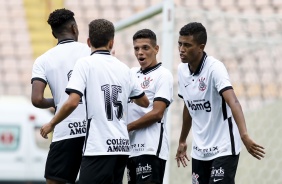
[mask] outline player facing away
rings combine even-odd
[[[142,183],[159,184],[163,183],[166,161],[168,159],[169,151],[169,144],[166,126],[166,121],[168,108],[173,100],[173,77],[169,70],[163,67],[162,64],[157,62],[156,56],[159,50],[155,33],[148,29],[143,29],[136,32],[133,37],[134,53],[141,67],[135,67],[131,69],[134,78],[138,81],[138,85],[142,87],[146,95],[149,99],[150,103],[149,107],[143,108],[129,101],[128,110],[128,128],[131,146],[131,154],[127,165],[128,179],[128,183],[131,184]]]
[[[182,63],[178,65],[179,95],[184,101],[183,116],[183,123],[176,157],[178,168],[181,164],[185,167],[189,160],[186,154],[187,145],[186,140],[188,133],[192,127],[193,138],[191,155],[192,159],[192,177],[193,183],[204,184],[220,183],[223,184],[234,184],[241,146],[241,139],[250,154],[259,160],[264,157],[264,148],[253,141],[248,135],[244,117],[241,106],[235,94],[229,79],[228,73],[223,63],[211,56],[208,56],[204,51],[207,39],[207,35],[205,27],[201,23],[193,22],[182,27],[179,33],[178,46],[180,57]]]
[[[31,98],[33,105],[39,108],[46,108],[55,107],[57,113],[61,108],[68,96],[65,92],[66,87],[73,70],[74,65],[79,58],[89,56],[91,52],[89,47],[85,44],[77,42],[78,38],[78,28],[72,11],[65,9],[58,9],[50,14],[47,22],[51,27],[53,36],[58,40],[58,44],[37,58],[33,66],[32,75],[32,93]],[[46,163],[45,172],[45,177],[48,184],[74,183],[77,177],[82,157],[82,152],[86,131],[86,126],[87,122],[86,117],[85,100],[81,98],[77,109],[63,121],[55,127]],[[44,91],[48,82],[53,96],[52,100],[44,98]],[[49,123],[45,126],[51,126]]]
[[[128,98],[134,99],[134,102],[143,107],[149,106],[149,101],[142,89],[131,75],[130,70],[126,65],[110,54],[112,48],[114,43],[114,33],[115,31],[113,23],[104,19],[96,19],[89,23],[89,37],[87,42],[90,47],[92,52],[90,56],[79,59],[74,67],[72,76],[67,86],[66,91],[69,95],[69,97],[60,110],[49,123],[54,126],[68,116],[77,107],[82,96],[85,94],[88,119],[87,124],[87,130],[83,152],[83,156],[80,171],[79,184],[121,184],[125,168],[130,151],[130,146],[128,133],[126,123],[126,116],[124,112],[127,108],[128,102]],[[41,133],[44,137],[50,131],[43,126]]]

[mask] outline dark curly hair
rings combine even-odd
[[[155,45],[157,44],[157,40],[156,35],[152,30],[148,29],[144,29],[137,31],[133,36],[133,41],[135,41],[137,39],[147,38],[151,40],[152,45],[156,46]]]
[[[74,15],[75,14],[71,11],[64,8],[60,9],[57,9],[50,14],[48,19],[47,21],[50,26],[51,26],[53,32],[54,31],[56,33],[60,33],[66,29],[66,25],[71,22],[75,22]]]
[[[206,44],[207,40],[207,33],[205,28],[201,23],[195,22],[191,22],[182,27],[180,31],[179,32],[180,36],[193,36],[194,41],[195,41],[199,44]]]
[[[102,47],[107,45],[110,40],[114,38],[115,30],[113,23],[105,19],[95,19],[89,23],[89,37],[91,45],[96,48]]]

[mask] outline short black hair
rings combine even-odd
[[[156,35],[152,30],[148,29],[144,29],[137,31],[133,36],[133,41],[135,41],[137,39],[147,38],[151,40],[152,45],[156,45],[157,44],[157,40]]]
[[[71,11],[64,8],[60,9],[57,9],[51,13],[50,13],[49,17],[47,21],[49,25],[50,25],[53,32],[57,33],[61,33],[67,29],[66,25],[71,22],[75,22],[74,15],[75,14]]]
[[[113,23],[105,19],[95,19],[89,23],[89,37],[91,45],[96,48],[106,46],[110,40],[114,38],[115,29]]]
[[[199,44],[206,44],[207,40],[207,33],[205,28],[201,23],[195,22],[191,22],[182,27],[179,32],[180,36],[193,36],[194,41],[195,41]]]

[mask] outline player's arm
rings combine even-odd
[[[44,98],[44,91],[46,87],[46,83],[43,82],[39,80],[34,80],[32,83],[32,87],[31,100],[33,105],[38,108],[46,108],[55,107],[54,100],[53,98]]]
[[[70,93],[69,97],[65,103],[63,105],[59,111],[53,118],[50,122],[42,126],[41,130],[40,131],[40,135],[41,133],[42,137],[47,138],[47,134],[51,132],[58,123],[59,123],[71,114],[76,108],[79,104],[80,98],[81,98],[79,94],[75,93]]]
[[[137,98],[132,99],[133,102],[139,106],[146,108],[149,106],[149,101],[146,95],[144,94],[146,93],[142,93],[142,95]]]
[[[241,138],[246,148],[251,155],[260,160],[260,159],[264,157],[265,152],[262,150],[265,149],[261,146],[255,143],[249,136],[247,132],[247,129],[243,112],[240,104],[235,94],[233,89],[228,89],[222,93],[222,95],[224,99],[231,109],[234,119],[238,127]]]
[[[186,160],[189,161],[186,151],[187,149],[187,145],[186,140],[191,128],[192,124],[192,119],[190,114],[185,103],[184,102],[183,113],[183,119],[181,132],[179,140],[179,145],[177,150],[176,157],[178,167],[180,167],[180,163],[181,163],[183,167],[187,166]]]
[[[153,105],[153,109],[149,112],[147,113],[143,116],[135,121],[131,122],[127,127],[128,131],[130,131],[147,127],[151,125],[160,121],[163,117],[164,112],[167,107],[167,105],[165,102],[161,101],[154,101]]]

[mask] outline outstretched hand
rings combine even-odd
[[[177,148],[176,158],[175,158],[177,162],[178,167],[180,167],[180,162],[184,168],[185,167],[187,166],[187,161],[190,161],[188,157],[186,152],[187,148],[187,144],[185,143],[179,143],[178,150]]]
[[[48,136],[47,136],[52,130],[53,132],[54,126],[50,123],[46,123],[48,124],[43,125],[40,130],[40,133],[43,138],[48,139]]]
[[[264,153],[264,147],[261,146],[257,144],[247,135],[248,136],[243,137],[242,140],[247,150],[251,155],[259,160],[262,160],[260,159],[264,158],[265,151]]]

